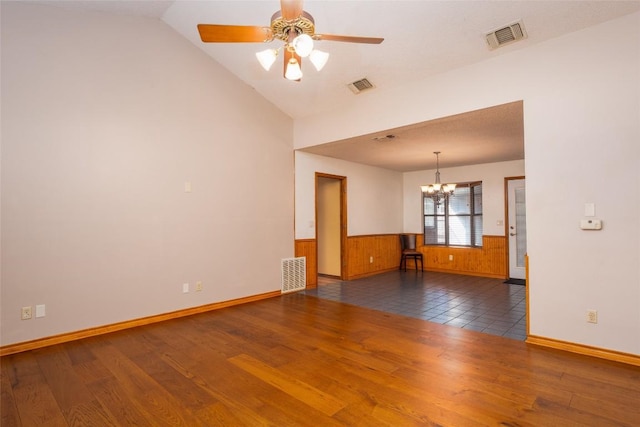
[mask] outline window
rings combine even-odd
[[[437,204],[430,196],[423,193],[424,225],[424,242],[428,245],[462,246],[481,247],[483,231],[482,224],[482,182],[458,184],[453,195]]]

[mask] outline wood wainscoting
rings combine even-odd
[[[317,256],[316,239],[301,239],[299,240],[295,240],[294,251],[295,257],[306,257],[306,288],[313,288],[317,287]]]
[[[424,254],[424,270],[496,278],[507,278],[506,238],[502,236],[483,236],[483,248],[423,246],[423,234],[417,234],[417,246],[419,251]],[[399,268],[400,256],[399,234],[378,234],[372,235],[351,236],[347,237],[346,258],[347,262],[345,274],[346,280],[351,280],[381,273]],[[313,288],[317,286],[317,252],[315,239],[301,239],[295,241],[295,257],[305,256],[307,268],[307,288]],[[415,269],[414,261],[408,261],[407,269]]]
[[[483,244],[482,248],[452,247],[422,246],[423,239],[423,235],[418,235],[418,250],[423,253],[424,257],[425,269],[433,271],[497,278],[507,278],[507,267],[506,240],[505,236],[491,236],[487,235],[483,236]]]
[[[398,234],[382,234],[376,235],[351,236],[347,238],[347,280],[369,276],[396,269],[399,267],[400,255],[400,246]]]

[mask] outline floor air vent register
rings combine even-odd
[[[298,257],[296,258],[292,258],[282,259],[282,275],[281,284],[282,284],[281,293],[288,293],[306,289],[306,257]]]

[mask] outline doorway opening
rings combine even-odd
[[[340,279],[346,278],[346,259],[345,255],[346,239],[346,177],[320,173],[316,173],[316,221],[316,226],[317,270],[318,276]]]

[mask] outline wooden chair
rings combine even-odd
[[[408,271],[406,267],[408,257],[409,258],[413,258],[417,272],[417,261],[420,260],[420,270],[424,272],[423,265],[423,254],[416,250],[416,234],[400,234],[401,254],[400,266],[399,269],[402,269],[404,264],[404,271]]]

